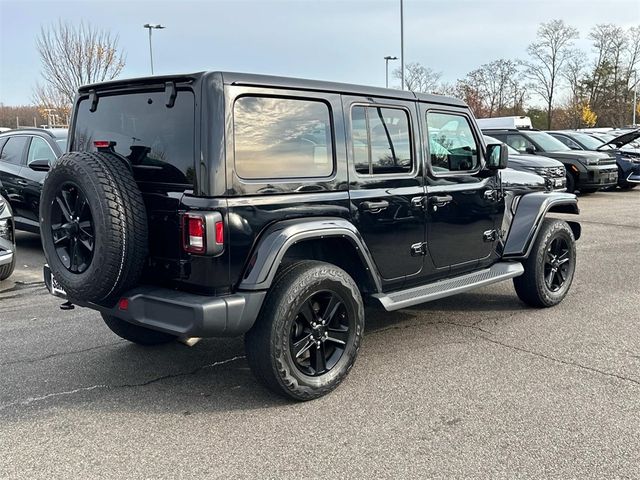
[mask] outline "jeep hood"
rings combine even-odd
[[[608,145],[614,146],[614,147],[619,149],[638,138],[640,138],[640,128],[635,130],[631,131],[618,136],[611,140],[598,147],[598,151],[599,150]]]
[[[588,159],[608,160],[612,159],[608,154],[604,152],[586,151],[570,150],[572,151],[554,151],[556,152],[548,151],[544,152],[544,155],[560,161],[565,160],[576,160],[585,163]]]
[[[560,162],[551,158],[540,155],[514,154],[509,154],[508,161],[509,165],[516,165],[522,167],[559,167],[563,165]]]

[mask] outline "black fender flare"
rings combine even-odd
[[[548,212],[554,212],[579,215],[578,198],[573,194],[557,192],[536,192],[523,195],[518,199],[510,228],[504,246],[502,256],[506,259],[523,259],[528,257],[543,220]],[[569,224],[577,240],[581,234],[581,227],[579,223],[570,220]]]
[[[356,227],[348,220],[341,218],[330,218],[325,217],[285,220],[269,226],[261,236],[253,250],[243,274],[239,286],[239,290],[264,290],[271,286],[279,266],[288,249],[293,245],[304,240],[332,237],[341,237],[350,242],[356,250],[365,269],[378,293],[382,291],[381,278],[370,253]]]

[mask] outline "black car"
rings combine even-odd
[[[39,200],[43,182],[50,165],[65,151],[67,139],[67,129],[50,129],[24,128],[0,134],[0,194],[8,200],[13,210],[16,229],[39,233]]]
[[[248,363],[258,378],[274,391],[302,401],[326,395],[342,381],[353,366],[363,338],[365,301],[392,311],[512,278],[517,295],[528,305],[547,308],[560,303],[569,291],[576,263],[576,241],[581,232],[579,223],[546,217],[548,212],[578,213],[576,195],[547,191],[540,176],[506,169],[508,151],[503,143],[485,144],[470,109],[459,99],[397,90],[239,73],[206,72],[193,74],[112,81],[81,88],[74,106],[68,152],[54,163],[44,184],[40,209],[42,241],[48,263],[43,274],[49,291],[72,304],[97,310],[114,333],[130,341],[147,346],[185,338],[244,335]]]
[[[15,242],[15,235],[13,215],[9,204],[0,194],[0,281],[7,279],[14,271],[16,259],[15,254],[16,249]]]
[[[640,151],[636,148],[624,148],[632,145],[640,136],[640,129],[621,132],[615,132],[615,134],[591,134],[582,132],[570,131],[550,131],[548,133],[556,138],[573,150],[581,150],[596,151],[606,153],[615,158],[618,169],[618,186],[623,189],[631,189],[636,187],[640,182]]]
[[[547,133],[535,130],[515,129],[497,129],[483,128],[482,132],[504,142],[519,152],[550,157],[563,163],[566,171],[566,187],[568,192],[580,191],[582,193],[591,193],[600,189],[617,185],[618,174],[615,160],[605,153],[572,150],[564,144]]]
[[[545,156],[522,154],[508,145],[508,166],[513,169],[537,174],[544,178],[547,190],[566,191],[566,173],[565,168],[561,162]],[[486,143],[495,143],[500,141],[492,137],[485,135],[484,138]]]

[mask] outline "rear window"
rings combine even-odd
[[[160,183],[193,187],[195,180],[194,157],[194,94],[189,91],[179,90],[173,108],[166,107],[167,95],[164,91],[99,96],[96,111],[90,112],[90,99],[84,99],[79,103],[75,124],[75,132],[71,149],[77,151],[96,151],[94,141],[111,141],[116,143],[114,148],[117,153],[125,157],[132,163],[135,180],[142,182]]]

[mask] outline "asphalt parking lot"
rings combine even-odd
[[[80,309],[60,311],[59,300],[47,294],[40,280],[42,256],[37,235],[18,235],[19,260],[15,276],[0,285],[0,478],[362,478],[639,478],[640,470],[640,189],[627,192],[602,192],[581,198],[583,237],[578,243],[578,265],[572,291],[562,305],[550,310],[529,309],[519,302],[509,282],[394,313],[368,310],[366,337],[356,365],[343,386],[325,398],[307,403],[290,403],[271,394],[255,382],[246,363],[241,339],[207,339],[191,348],[179,344],[150,348],[137,347],[114,337],[95,312]]]

